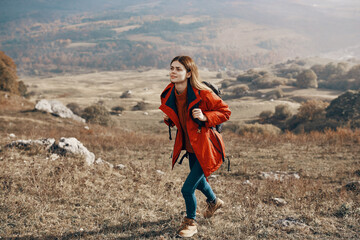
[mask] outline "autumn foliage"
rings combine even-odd
[[[26,91],[26,87],[22,81],[18,82],[17,80],[18,78],[16,72],[16,65],[12,59],[4,53],[5,52],[0,51],[0,90],[9,92],[20,95],[25,95]]]

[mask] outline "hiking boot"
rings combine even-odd
[[[204,218],[208,218],[212,217],[217,209],[221,208],[224,204],[224,203],[221,199],[217,198],[216,197],[215,203],[209,202],[207,202],[207,206],[203,215],[204,215]]]
[[[186,237],[191,237],[198,232],[197,229],[197,227],[194,219],[192,219],[185,217],[179,229],[178,234],[181,237],[188,238]]]

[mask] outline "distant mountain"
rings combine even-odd
[[[141,66],[164,67],[173,54],[188,54],[193,56],[205,67],[214,68],[231,67],[243,69],[298,56],[318,55],[350,48],[358,44],[360,37],[360,3],[352,0],[324,0],[320,1],[306,0],[226,0],[222,1],[212,0],[161,0],[155,1],[143,0],[2,0],[0,10],[0,48],[13,58],[19,66],[20,72],[29,73],[35,66],[42,70],[51,68],[55,71],[71,71],[71,67],[82,69],[103,69],[136,68]]]

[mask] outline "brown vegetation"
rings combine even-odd
[[[25,85],[22,81],[18,82],[17,79],[18,79],[16,71],[16,65],[12,59],[4,53],[5,52],[0,51],[0,91],[5,91],[24,96],[26,93],[27,89]]]
[[[99,104],[96,104],[85,108],[81,116],[83,118],[87,121],[86,122],[107,126],[111,123],[111,119],[109,111],[103,106]]]
[[[82,124],[68,120],[60,120],[51,115],[28,111],[18,112],[14,108],[2,112],[0,119],[0,225],[0,236],[4,238],[30,239],[34,238],[47,239],[173,239],[185,209],[181,194],[181,186],[188,172],[186,161],[171,171],[170,155],[173,142],[168,140],[165,125],[163,134],[148,133],[132,130],[126,131],[120,127],[106,127],[90,124],[90,130],[84,129]],[[360,153],[360,130],[339,129],[298,135],[288,132],[280,135],[262,134],[258,131],[246,132],[241,136],[227,131],[223,133],[227,149],[227,154],[231,159],[231,172],[227,171],[224,165],[209,180],[216,194],[227,203],[210,221],[198,216],[199,233],[193,239],[237,239],[256,238],[279,239],[344,239],[359,238],[360,195],[346,186],[350,181],[359,181],[360,162],[356,160]],[[53,162],[49,153],[40,149],[28,151],[3,147],[10,142],[10,132],[23,139],[75,137],[99,157],[115,165],[122,164],[126,167],[122,169],[110,168],[106,165],[87,166],[81,157],[61,157]],[[258,173],[271,171],[298,172],[301,178],[282,181],[260,179]],[[278,223],[284,219],[292,219],[302,224],[285,226]],[[273,200],[278,197],[285,199],[287,204],[279,207]],[[199,209],[203,209],[205,199],[199,195]]]
[[[314,71],[310,70],[304,70],[296,77],[297,81],[297,86],[300,88],[318,88],[317,77]]]

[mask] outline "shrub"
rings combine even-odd
[[[142,101],[140,102],[139,102],[131,109],[134,111],[138,111],[138,110],[142,111],[147,109],[147,105],[148,105],[146,102]]]
[[[348,80],[349,79],[353,79],[360,80],[360,64],[358,65],[353,66],[348,72],[347,75]]]
[[[130,90],[126,90],[128,91],[123,92],[121,96],[119,97],[122,98],[131,98],[132,96],[132,91]]]
[[[317,76],[313,70],[309,69],[307,70],[305,70],[298,75],[296,79],[297,79],[297,86],[300,88],[317,88],[318,86],[317,80]]]
[[[27,92],[27,88],[23,81],[19,81],[18,84],[18,90],[20,95],[22,96],[26,96]]]
[[[230,132],[237,133],[239,129],[239,127],[240,125],[237,123],[232,122],[228,121],[229,122],[225,122],[223,126],[223,130],[228,131],[232,131]]]
[[[295,62],[297,65],[304,66],[306,65],[306,61],[304,60],[298,60]]]
[[[330,129],[333,130],[335,130],[342,125],[341,123],[335,120],[329,119],[316,119],[316,120],[304,122],[298,122],[298,123],[294,129],[292,131],[297,134],[304,133],[304,132],[308,133],[313,131],[322,132],[323,132]]]
[[[291,110],[289,106],[286,104],[280,104],[282,105],[277,105],[275,108],[274,118],[278,119],[279,120],[283,120],[288,118],[292,116]]]
[[[245,84],[240,84],[242,85],[236,86],[236,87],[232,89],[232,92],[235,97],[240,97],[244,95],[245,93],[249,91],[249,87]]]
[[[317,64],[313,65],[310,69],[315,72],[315,73],[318,77],[320,79],[324,79],[323,74],[325,70],[325,66],[320,64]]]
[[[110,115],[106,108],[104,106],[96,104],[88,107],[84,109],[83,114],[80,116],[82,117],[88,122],[102,125],[107,126],[110,124],[111,120]]]
[[[329,103],[319,100],[309,100],[304,103],[302,103],[299,109],[297,114],[297,118],[302,119],[300,120],[311,121],[317,119],[325,118],[325,114],[326,114],[325,110]]]
[[[70,103],[65,106],[70,109],[73,113],[79,116],[81,116],[83,112],[83,111],[80,106],[76,103]]]
[[[232,85],[233,81],[232,81],[228,79],[224,80],[221,82],[221,88],[224,89],[225,89]]]
[[[270,135],[277,135],[281,133],[281,130],[277,127],[271,124],[262,124],[257,123],[253,124],[245,124],[240,126],[237,132],[237,133],[241,135],[245,135],[247,133],[257,134]]]
[[[275,99],[281,98],[284,97],[284,93],[281,88],[278,88],[274,90],[269,92],[266,94],[268,98]]]
[[[110,110],[117,112],[121,112],[125,110],[125,108],[121,106],[118,106],[114,107]]]
[[[298,75],[302,70],[302,68],[295,64],[292,64],[292,65],[288,67],[282,66],[277,66],[280,68],[276,70],[277,74],[275,74],[279,77],[294,78],[296,78]]]
[[[124,107],[120,106],[116,106],[112,108],[110,114],[114,115],[118,115],[122,113],[125,109]]]
[[[252,69],[248,70],[246,73],[239,75],[238,75],[236,80],[240,82],[251,82],[255,79],[259,77],[261,77],[261,75],[259,73]]]
[[[272,111],[268,110],[266,111],[264,111],[260,113],[259,118],[263,121],[265,121],[269,119],[273,116],[274,113]]]
[[[287,79],[283,78],[276,77],[269,74],[264,74],[266,75],[257,78],[252,81],[252,85],[259,89],[266,88],[272,88],[281,85],[286,85],[287,83]]]
[[[217,72],[216,78],[221,79],[226,78],[227,74],[224,72],[219,72],[218,74]]]
[[[23,93],[25,91],[26,93],[26,87],[22,82],[19,90],[19,83],[17,82],[16,67],[16,66],[13,60],[3,52],[1,50],[0,53],[0,90],[10,92],[19,95],[20,93],[20,89]]]

